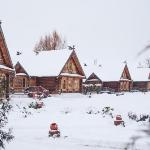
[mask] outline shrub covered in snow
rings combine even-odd
[[[29,104],[29,108],[31,108],[38,109],[43,107],[44,105],[44,103],[42,102],[32,102]]]
[[[150,115],[146,114],[141,114],[139,115],[133,112],[128,112],[128,115],[129,119],[133,120],[137,122],[142,121],[146,121],[150,122]]]
[[[104,107],[102,110],[102,114],[104,118],[106,115],[107,115],[111,116],[113,119],[113,114],[114,108],[108,107]]]
[[[0,148],[5,148],[5,141],[7,142],[11,141],[14,137],[12,134],[12,130],[11,129],[7,129],[9,130],[7,131],[3,129],[8,122],[8,118],[7,116],[9,111],[11,110],[12,106],[7,102],[2,102],[0,105]]]

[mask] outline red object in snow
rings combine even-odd
[[[58,125],[56,123],[52,123],[50,126],[50,129],[53,130],[58,130]]]
[[[50,125],[49,136],[58,137],[60,137],[60,131],[58,129],[58,125],[55,123],[53,123]]]
[[[116,118],[116,120],[120,120],[121,122],[122,118],[121,115],[117,115]]]
[[[114,125],[117,125],[115,126],[120,125],[122,124],[124,127],[124,121],[122,119],[121,115],[117,115],[114,121]]]

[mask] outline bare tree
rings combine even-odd
[[[40,42],[37,42],[34,48],[34,52],[39,53],[40,51],[49,50],[57,50],[66,48],[66,40],[60,36],[60,35],[57,31],[53,31],[52,34],[46,35],[43,37],[45,38],[41,37],[39,41]]]
[[[144,53],[150,50],[150,45],[148,45],[143,48],[145,49],[142,49],[139,53],[138,51],[137,57],[138,57]]]
[[[150,57],[145,60],[146,67],[150,68]]]

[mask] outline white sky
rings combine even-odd
[[[14,58],[17,50],[24,52],[32,51],[35,44],[40,38],[41,36],[51,32],[55,29],[67,38],[68,44],[72,45],[76,45],[77,52],[82,61],[88,60],[89,62],[96,58],[101,63],[116,61],[120,63],[125,60],[133,60],[138,52],[150,42],[150,0],[3,0],[0,4],[1,5],[0,12],[0,18],[3,22],[2,26],[4,32],[8,47],[12,57]]]

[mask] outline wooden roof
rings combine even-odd
[[[13,69],[13,65],[9,52],[5,39],[1,25],[1,21],[0,23],[0,50],[1,60],[0,64],[4,65],[12,69]]]
[[[14,68],[15,68],[16,74],[17,76],[17,74],[20,75],[18,74],[23,73],[27,75],[28,77],[29,75],[28,74],[22,65],[18,62],[17,63]]]
[[[94,82],[94,79],[98,81],[102,82],[100,78],[94,73],[92,73],[86,80],[85,82],[90,81],[92,81],[93,80]]]
[[[85,77],[85,74],[83,70],[79,60],[74,50],[73,50],[71,54],[68,59],[67,61],[66,59],[66,62],[63,67],[60,73],[61,74],[65,66],[69,61],[71,59],[73,59],[76,65],[78,72],[80,75]]]
[[[42,51],[37,55],[36,56],[33,52],[29,54],[28,53],[24,53],[21,55],[20,56],[18,62],[23,66],[25,71],[30,75],[28,76],[45,77],[55,77],[62,76],[63,71],[66,65],[70,60],[71,58],[75,64],[78,71],[78,75],[85,76],[85,75],[80,63],[76,54],[75,51],[66,49],[62,50],[56,50],[46,51]],[[72,75],[74,74],[69,74]]]
[[[132,80],[131,77],[127,64],[126,64],[121,75],[121,76],[120,80],[125,79]]]

